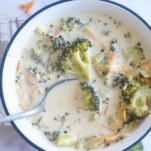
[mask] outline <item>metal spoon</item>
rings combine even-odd
[[[47,91],[45,93],[42,99],[41,100],[40,104],[36,107],[27,111],[11,115],[6,116],[0,119],[0,124],[7,122],[13,121],[15,120],[24,118],[32,116],[41,112],[44,111],[45,107],[46,97],[49,92],[54,88],[59,85],[67,82],[78,80],[77,78],[73,78],[69,79],[65,79],[58,82],[49,87]]]

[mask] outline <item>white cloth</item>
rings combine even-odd
[[[11,20],[9,19],[8,21],[8,19],[4,21],[1,21],[0,24],[0,61],[2,57],[6,47],[7,47],[7,45],[10,39],[13,35],[14,33],[17,29],[22,23],[23,22],[27,19],[26,18],[20,19],[16,18],[15,20]],[[0,104],[0,118],[4,116],[5,114],[4,110],[3,109],[1,101]],[[3,124],[1,125],[5,125],[9,126],[10,124],[8,123]]]

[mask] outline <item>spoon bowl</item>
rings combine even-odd
[[[46,98],[49,92],[54,88],[61,84],[65,84],[63,83],[74,81],[79,79],[75,78],[69,78],[71,79],[66,79],[59,81],[48,88],[41,100],[39,105],[38,105],[34,108],[27,111],[26,111],[19,113],[11,115],[6,116],[0,119],[0,124],[2,124],[6,122],[15,121],[15,120],[24,118],[32,116],[41,112],[44,111],[45,107]]]

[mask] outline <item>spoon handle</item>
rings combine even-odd
[[[43,111],[43,107],[41,105],[39,106],[38,106],[33,109],[31,109],[27,111],[19,113],[6,116],[2,118],[0,118],[0,124],[12,121],[19,119],[22,119],[23,118],[32,116]]]

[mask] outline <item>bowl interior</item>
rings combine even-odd
[[[138,18],[128,11],[116,5],[109,2],[102,1],[96,0],[77,0],[75,1],[61,2],[57,5],[51,5],[40,11],[25,23],[15,35],[12,40],[7,53],[4,64],[2,76],[2,90],[5,107],[9,114],[17,113],[21,111],[18,105],[19,101],[15,89],[15,77],[16,67],[17,63],[21,56],[22,52],[26,47],[27,42],[32,44],[32,38],[33,32],[37,26],[37,25],[46,28],[49,24],[49,22],[57,19],[61,17],[76,13],[82,13],[93,12],[106,14],[112,16],[126,24],[135,31],[136,31],[145,43],[147,49],[151,51],[151,45],[150,40],[151,30],[141,21]],[[31,124],[29,119],[23,119],[14,122],[19,131],[34,144],[45,150],[52,151],[58,151],[58,149],[45,138],[37,129],[33,128]],[[149,115],[139,127],[135,131],[131,133],[130,137],[126,138],[122,141],[112,145],[103,151],[118,150],[122,150],[126,148],[131,145],[144,135],[151,126],[151,115]],[[59,148],[60,151],[72,151],[75,149],[64,148]],[[151,57],[151,52],[146,56]]]

